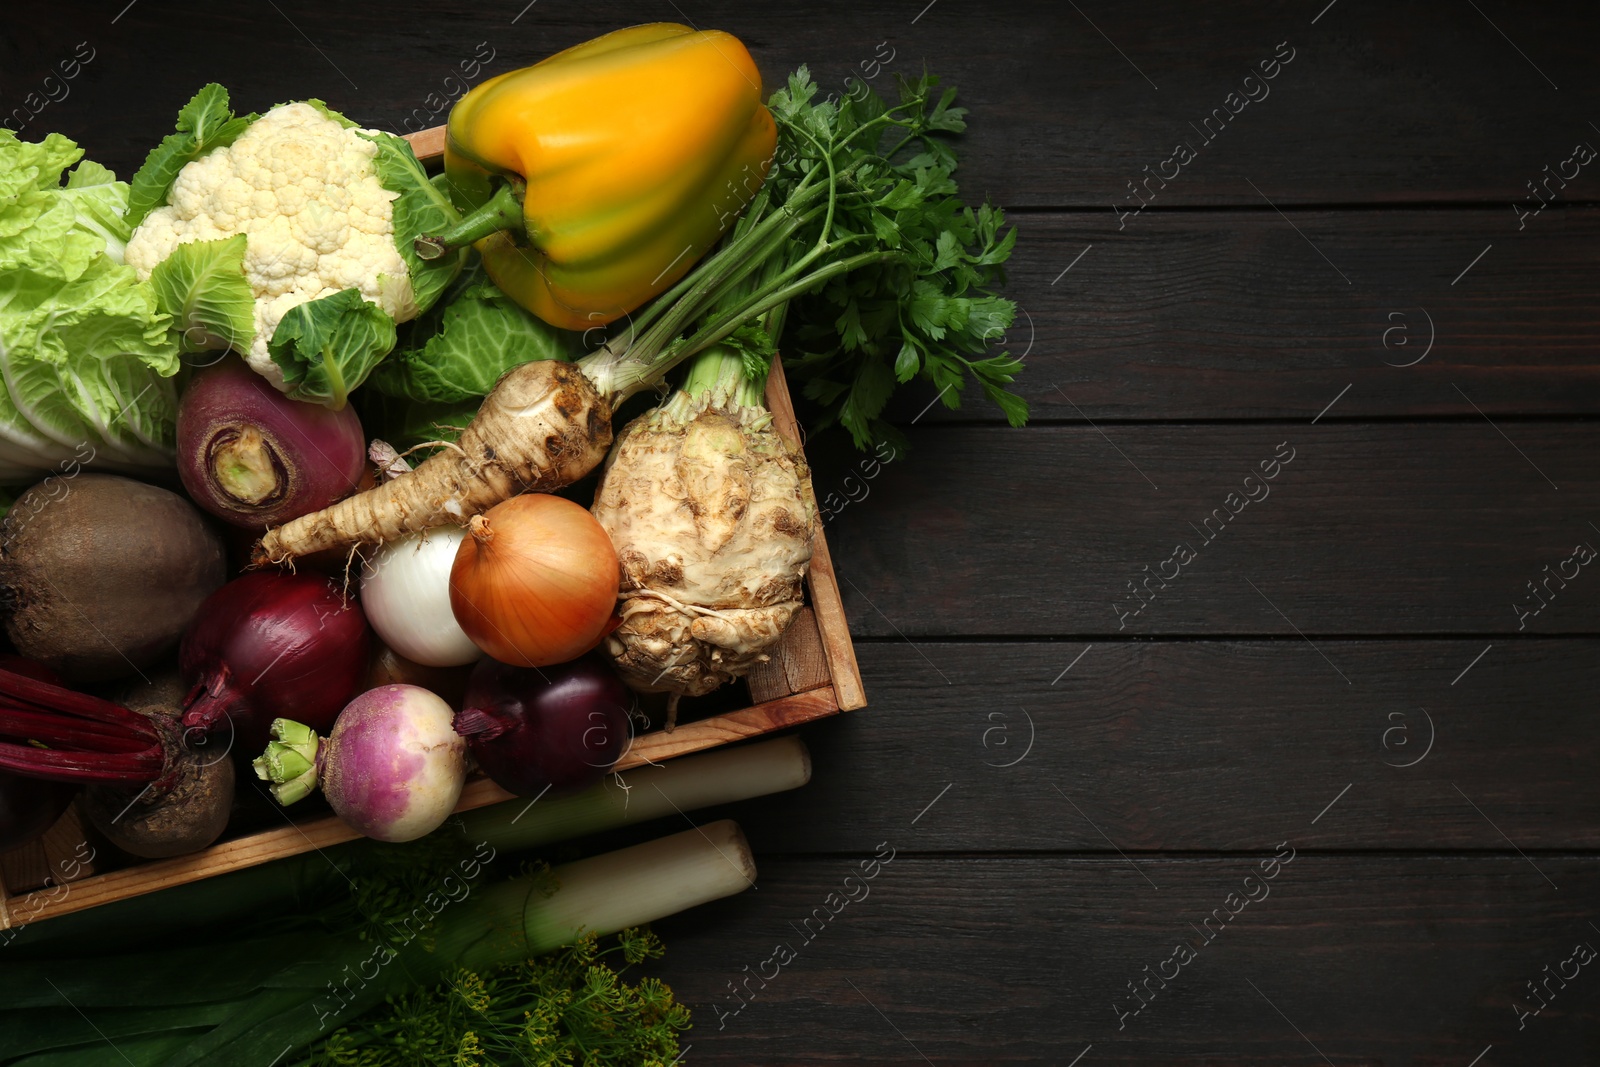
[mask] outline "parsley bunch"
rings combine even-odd
[[[556,952],[483,974],[459,970],[443,983],[395,997],[314,1047],[305,1061],[308,1067],[422,1067],[445,1063],[457,1067],[622,1067],[665,1067],[679,1059],[678,1033],[690,1027],[688,1011],[662,982],[648,977],[631,986],[621,978],[630,967],[663,954],[663,945],[649,929],[629,929],[603,942],[592,935]],[[616,968],[605,957],[621,955],[621,966]]]
[[[787,373],[805,383],[805,395],[828,409],[822,425],[837,421],[850,432],[858,449],[886,440],[903,448],[903,439],[879,417],[894,387],[920,376],[932,382],[946,408],[957,408],[969,373],[1015,427],[1027,421],[1027,403],[1007,389],[1022,365],[1008,353],[990,354],[986,349],[1013,324],[1016,305],[995,293],[1016,238],[999,209],[986,204],[974,210],[960,202],[955,180],[956,157],[947,137],[965,130],[965,109],[954,107],[955,89],[938,90],[938,78],[899,79],[899,103],[892,106],[871,90],[833,102],[817,100],[817,87],[803,67],[769,101],[781,130],[780,153],[768,180],[779,203],[799,196],[822,174],[832,174],[837,189],[817,239],[832,251],[875,247],[885,253],[836,276],[790,303],[785,344]]]

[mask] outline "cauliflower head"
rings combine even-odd
[[[416,317],[418,309],[406,262],[396,247],[393,203],[400,194],[382,186],[374,162],[380,149],[373,141],[306,102],[275,107],[256,120],[228,147],[218,148],[184,165],[171,186],[166,205],[151,211],[128,241],[125,259],[142,281],[181,244],[248,236],[243,269],[255,299],[253,340],[244,356],[250,366],[281,390],[287,389],[282,371],[269,356],[268,344],[281,319],[295,306],[353,288],[399,323]]]

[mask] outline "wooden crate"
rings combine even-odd
[[[172,859],[141,862],[97,874],[96,867],[104,865],[72,808],[41,840],[0,856],[0,931],[337,844],[360,836],[334,815],[296,822],[286,809],[283,827],[226,839],[201,852]],[[670,733],[658,730],[639,735],[616,767],[624,769],[724,745],[865,706],[865,697],[826,541],[818,524],[807,583],[809,602],[796,616],[770,660],[747,676],[752,706],[685,723]],[[779,432],[798,448],[801,437],[780,364],[775,360],[765,396]],[[457,809],[463,811],[514,798],[487,778],[469,780]],[[443,153],[443,128],[435,128],[409,137],[420,159],[427,163]]]

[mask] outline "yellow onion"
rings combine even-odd
[[[457,621],[473,642],[498,661],[524,667],[544,666],[569,661],[596,645],[611,623],[620,581],[619,560],[607,532],[585,508],[563,498],[531,493],[514,497],[472,518],[451,570],[450,601]]]

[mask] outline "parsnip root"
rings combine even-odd
[[[534,361],[514,367],[500,379],[458,441],[459,448],[443,450],[408,473],[267,532],[252,552],[255,565],[278,564],[330,548],[382,543],[437,526],[458,525],[519,492],[555,490],[579,479],[601,464],[612,442],[611,404],[577,365],[556,361]]]

